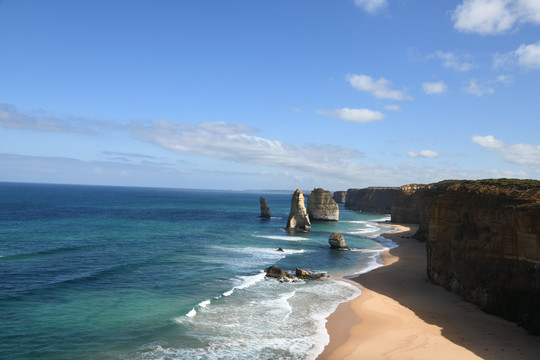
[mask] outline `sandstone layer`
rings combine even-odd
[[[368,187],[370,188],[358,189],[347,189],[345,208],[356,211],[384,214],[391,214],[391,209],[392,201],[394,197],[399,190],[397,187]]]
[[[306,210],[304,196],[302,191],[297,188],[292,196],[290,212],[287,223],[286,230],[291,232],[300,231],[304,232],[306,231],[310,231],[311,227],[311,223],[308,215]]]
[[[467,300],[479,305],[486,311],[517,322],[533,333],[540,333],[540,181],[499,179],[493,180],[467,181],[441,184],[435,186],[427,192],[429,203],[426,218],[421,220],[427,225],[427,274],[436,283],[442,285],[448,290],[461,294]]]
[[[311,221],[315,220],[334,221],[339,221],[339,206],[334,200],[331,195],[331,193],[321,188],[317,188],[312,191],[307,200],[307,212]]]

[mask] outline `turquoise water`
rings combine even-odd
[[[328,340],[324,325],[325,319],[339,303],[356,297],[360,292],[355,286],[333,279],[341,274],[365,271],[376,266],[376,256],[390,244],[376,235],[388,229],[373,223],[382,216],[340,210],[340,222],[314,223],[309,234],[289,234],[283,230],[290,207],[290,194],[86,186],[0,183],[0,359],[273,359],[278,358],[309,359],[321,352]],[[292,272],[297,267],[329,272],[331,277],[327,280],[287,283],[264,279],[263,269],[274,264]],[[334,231],[341,231],[354,251],[329,250],[328,237]],[[259,196],[266,197],[273,216],[270,220],[259,219]],[[275,251],[281,246],[285,253]]]

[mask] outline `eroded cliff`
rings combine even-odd
[[[400,188],[395,187],[368,187],[370,188],[356,189],[347,189],[345,208],[356,211],[384,214],[389,214],[391,211],[392,200]]]
[[[465,299],[479,305],[487,312],[496,314],[517,322],[533,333],[540,333],[540,181],[499,179],[493,180],[467,181],[439,183],[426,190],[421,201],[426,208],[425,218],[420,220],[426,228],[427,270],[428,276],[435,282],[452,291],[462,294]]]

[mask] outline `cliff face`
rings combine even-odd
[[[347,192],[345,191],[337,191],[333,193],[333,197],[334,201],[335,201],[339,204],[340,203],[345,203],[346,201],[346,196]]]
[[[391,206],[391,221],[399,223],[410,223],[419,224],[421,220],[420,217],[423,199],[426,191],[431,185],[408,184],[400,187],[393,199]]]
[[[391,208],[392,200],[400,188],[386,187],[368,187],[370,188],[358,189],[351,189],[347,190],[345,206],[348,209],[356,211],[360,211],[374,213],[387,214],[391,213]]]
[[[517,322],[532,332],[540,333],[540,181],[500,180],[467,181],[433,186],[424,193],[424,201],[428,202],[424,222],[427,229],[427,271],[430,278],[447,289],[462,294],[465,299],[481,306],[485,311],[496,314]]]
[[[331,193],[321,188],[317,188],[312,191],[307,200],[307,212],[309,216],[310,220],[339,221],[339,207],[337,203],[332,199]]]

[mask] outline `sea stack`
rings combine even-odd
[[[304,201],[304,196],[302,191],[297,188],[292,197],[290,213],[288,218],[286,230],[292,232],[299,231],[306,232],[311,230],[311,224],[306,209]]]
[[[337,232],[331,234],[328,241],[331,247],[331,248],[335,249],[346,250],[350,250],[348,246],[346,245],[344,237],[341,233]]]
[[[267,204],[267,200],[263,197],[260,197],[260,207],[261,213],[260,217],[263,218],[267,218],[265,219],[271,218],[271,214],[270,209]]]
[[[307,212],[311,221],[315,220],[332,221],[339,221],[339,206],[333,198],[331,193],[321,188],[315,188],[311,193],[308,198],[307,203]]]

